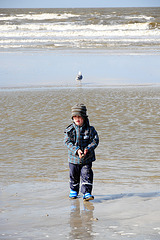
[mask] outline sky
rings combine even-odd
[[[88,7],[92,8],[103,7],[160,7],[160,0],[131,0],[133,1],[125,0],[26,0],[28,1],[22,0],[0,0],[0,8],[75,8]]]

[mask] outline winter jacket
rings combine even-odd
[[[74,123],[73,123],[67,127],[64,133],[65,133],[65,137],[64,140],[65,144],[68,148],[68,160],[70,163],[77,164],[83,164],[92,162],[96,160],[95,155],[94,149],[98,146],[99,142],[99,138],[97,133],[94,127],[89,125],[89,122],[88,117],[87,119],[83,125],[82,127],[78,126]],[[86,149],[88,149],[86,156],[80,159],[77,153],[78,149],[80,149],[83,151]]]

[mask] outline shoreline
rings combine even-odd
[[[25,87],[29,88],[40,87],[63,87],[67,88],[76,87],[88,88],[95,87],[99,88],[101,87],[138,86],[159,85],[160,74],[158,70],[158,64],[160,55],[133,55],[135,56],[127,55],[113,55],[97,54],[93,51],[91,54],[82,53],[76,54],[71,51],[67,53],[44,52],[30,53],[32,52],[20,53],[6,53],[0,54],[0,69],[1,73],[0,88],[10,88],[14,87],[19,88]],[[75,77],[80,70],[83,76],[82,83],[76,82]]]
[[[83,49],[75,48],[66,48],[68,49],[59,48],[57,47],[56,49],[46,48],[39,49],[31,48],[30,49],[20,48],[0,49],[0,54],[39,54],[37,53],[42,54],[52,54],[73,55],[77,54],[81,55],[86,54],[95,55],[118,56],[159,56],[160,54],[160,49],[159,51],[152,49],[142,49],[141,47],[137,48],[132,48],[134,49],[128,48],[122,48],[114,49],[116,48],[111,49],[101,48],[100,49],[96,48],[81,48]]]
[[[74,86],[68,85],[64,86],[60,85],[37,85],[31,86],[33,85],[27,86],[12,86],[0,87],[0,91],[19,91],[36,90],[44,90],[67,89],[76,89],[80,88],[87,89],[93,89],[98,88],[96,89],[107,88],[130,88],[153,87],[160,87],[160,83],[142,84],[134,84],[116,85],[94,85],[90,84],[90,85],[83,83],[85,84],[81,83],[77,85],[75,84]]]

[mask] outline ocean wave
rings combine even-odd
[[[155,22],[150,22],[149,25],[149,29],[160,29],[160,20]]]
[[[26,19],[29,20],[43,20],[60,19],[66,19],[71,18],[76,16],[77,18],[77,15],[69,13],[57,14],[45,13],[41,14],[43,13],[39,14],[18,14],[14,16],[6,16],[2,15],[0,19],[0,21],[5,21],[22,20]]]
[[[138,39],[126,39],[128,38],[120,39],[104,39],[98,40],[100,39],[95,39],[89,40],[91,39],[86,39],[80,38],[82,39],[68,39],[64,40],[57,39],[59,40],[53,39],[42,39],[44,40],[39,39],[17,40],[0,40],[0,48],[7,49],[7,48],[16,49],[24,48],[29,49],[54,49],[59,48],[64,49],[71,48],[84,49],[82,48],[90,49],[88,48],[96,49],[100,48],[105,49],[105,48],[110,49],[115,48],[117,49],[129,47],[145,47],[151,47],[154,43],[154,46],[159,45],[160,45],[160,41],[159,40],[151,39],[145,39],[145,40],[137,38]]]
[[[103,24],[97,25],[92,24],[88,25],[84,25],[70,24],[54,24],[48,23],[50,24],[45,23],[37,24],[33,23],[31,24],[22,24],[20,25],[14,24],[0,25],[0,31],[22,30],[28,31],[33,30],[38,30],[57,31],[66,31],[70,30],[77,31],[82,30],[86,31],[90,30],[97,31],[109,31],[122,30],[126,31],[129,30],[147,30],[149,29],[150,23],[140,23],[130,24],[126,24],[120,25],[122,24],[112,25],[101,25]]]
[[[155,18],[151,16],[141,15],[137,15],[139,16],[135,15],[133,16],[125,16],[125,19],[139,19],[137,20],[143,19],[149,21],[154,19]]]
[[[91,39],[95,37],[107,37],[105,38],[114,37],[121,37],[126,36],[135,37],[140,36],[144,38],[144,36],[160,36],[160,31],[156,29],[152,30],[149,29],[149,24],[135,24],[134,26],[130,25],[122,25],[110,26],[98,25],[100,26],[94,25],[89,25],[83,26],[67,24],[69,25],[45,25],[41,24],[41,25],[32,24],[30,25],[19,25],[21,26],[14,25],[0,26],[0,28],[1,38],[6,37],[4,38],[10,37],[8,38],[15,37],[63,37],[61,38],[69,37],[67,38],[77,37],[77,39],[80,37],[90,37]]]
[[[60,47],[65,49],[67,48],[105,48],[107,49],[111,47],[123,48],[124,46],[129,49],[137,46],[154,50],[160,51],[160,25],[159,10],[153,8],[141,9],[135,9],[34,9],[30,10],[26,9],[0,9],[0,49],[9,48],[55,48]]]

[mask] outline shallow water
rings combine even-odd
[[[17,182],[44,181],[66,181],[68,177],[67,150],[63,143],[63,132],[66,126],[70,124],[70,108],[76,102],[82,102],[87,105],[90,124],[95,126],[99,134],[100,142],[96,152],[97,156],[97,160],[94,165],[95,171],[95,181],[106,182],[109,184],[131,185],[142,184],[149,184],[151,187],[159,184],[159,169],[160,143],[159,130],[160,126],[159,119],[160,87],[114,88],[78,88],[54,88],[24,89],[5,91],[0,91],[1,106],[1,183],[6,184]]]
[[[0,175],[1,183],[0,192],[1,196],[0,209],[1,222],[0,231],[0,239],[38,239],[85,239],[97,240],[105,238],[119,240],[131,239],[136,240],[158,240],[160,235],[159,188],[160,181],[159,170],[160,143],[159,130],[159,115],[160,91],[159,87],[84,88],[79,86],[74,88],[57,87],[47,88],[38,88],[0,89],[1,126]],[[96,199],[92,202],[84,204],[81,196],[74,201],[68,199],[69,188],[68,175],[67,150],[63,144],[64,130],[66,126],[70,124],[70,108],[76,102],[82,102],[87,105],[90,124],[95,126],[100,138],[100,143],[96,151],[97,159],[93,164],[94,176],[94,184],[93,193]]]
[[[121,56],[120,52],[116,56],[112,53],[108,55],[103,52],[91,51],[82,52],[78,51],[64,51],[46,52],[7,53],[0,53],[0,70],[1,74],[0,83],[0,88],[14,87],[57,86],[62,87],[66,86],[75,87],[77,86],[75,79],[79,71],[82,71],[83,76],[82,87],[109,86],[123,86],[128,85],[132,86],[137,85],[149,85],[153,84],[160,85],[160,73],[159,69],[160,55],[135,55],[125,55],[125,51]]]

